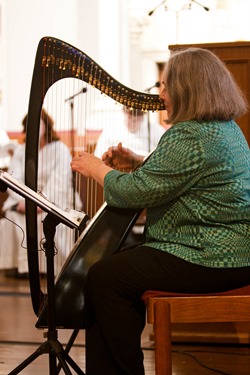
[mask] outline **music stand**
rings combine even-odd
[[[79,375],[85,375],[84,373],[67,352],[59,341],[56,328],[55,305],[54,278],[54,259],[55,251],[54,236],[56,231],[56,227],[59,223],[63,223],[72,228],[81,228],[85,225],[88,218],[84,213],[80,213],[74,212],[73,216],[57,207],[42,196],[26,186],[21,184],[6,172],[0,171],[0,190],[2,191],[7,190],[7,186],[25,198],[30,199],[46,212],[48,213],[43,222],[43,229],[45,237],[45,249],[47,273],[47,294],[48,310],[47,314],[48,322],[48,329],[44,336],[48,339],[43,343],[27,358],[13,370],[8,375],[14,375],[18,374],[33,361],[41,355],[46,353],[49,354],[49,365],[50,375],[56,375],[62,367],[66,375],[71,375],[72,373],[70,367]],[[58,359],[59,367],[57,367],[56,359]]]

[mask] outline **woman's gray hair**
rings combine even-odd
[[[173,111],[166,122],[173,124],[184,121],[193,120],[201,121],[216,120],[229,120],[238,118],[247,112],[248,106],[246,99],[224,63],[210,51],[205,49],[191,47],[183,50],[177,50],[173,52],[165,67],[163,74],[163,82],[172,101],[173,107]]]

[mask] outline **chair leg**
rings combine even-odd
[[[163,300],[160,300],[154,303],[154,323],[155,345],[155,375],[172,375],[172,363],[171,340],[171,324],[170,307],[169,303]]]

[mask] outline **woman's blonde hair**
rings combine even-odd
[[[248,105],[246,99],[227,68],[223,62],[211,52],[205,49],[191,47],[183,50],[173,51],[171,56],[165,67],[163,75],[163,82],[172,101],[173,109],[172,113],[166,122],[174,124],[178,122],[192,120],[202,121],[215,120],[229,120],[238,118],[247,112]]]

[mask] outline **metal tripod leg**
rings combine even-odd
[[[70,337],[70,338],[66,346],[65,347],[64,352],[68,354],[74,343],[77,336],[79,332],[79,329],[75,329]],[[62,367],[60,363],[59,363],[57,367],[57,373],[59,374],[60,371]]]
[[[73,375],[68,365],[69,364],[75,372],[79,375],[85,375],[85,374],[70,356],[65,351],[62,346],[58,340],[48,340],[39,346],[35,352],[33,353],[13,370],[7,375],[17,375],[25,368],[37,358],[41,355],[47,353],[49,354],[49,361],[50,375],[54,375],[58,374],[58,371],[56,363],[56,359],[58,359],[60,366],[64,371],[65,375]]]

